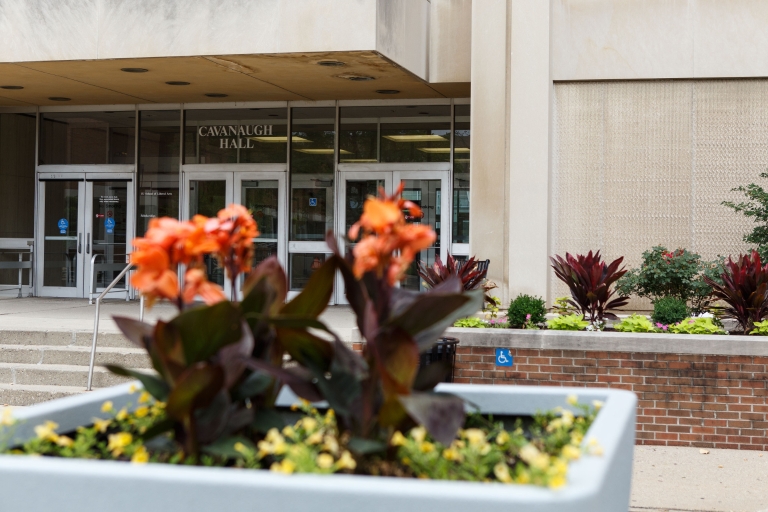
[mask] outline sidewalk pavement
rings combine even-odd
[[[768,452],[711,449],[707,454],[701,453],[699,448],[637,446],[635,450],[632,493],[630,512],[768,512]],[[25,299],[0,298],[0,330],[92,331],[95,307],[80,299],[29,298]],[[112,314],[139,317],[139,301],[128,302],[114,299],[102,303],[100,332],[118,332],[117,327],[111,319]],[[355,323],[349,307],[333,306],[324,313],[322,319],[344,339],[350,339]],[[168,319],[175,314],[174,308],[166,304],[159,304],[147,312],[145,320]]]

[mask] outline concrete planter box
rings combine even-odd
[[[586,456],[570,465],[567,486],[557,491],[531,486],[418,480],[350,475],[280,475],[265,471],[173,466],[157,464],[137,465],[122,462],[60,459],[19,456],[0,456],[0,489],[4,510],[101,512],[107,510],[114,512],[220,511],[235,512],[256,510],[354,512],[420,512],[431,509],[446,512],[493,511],[582,512],[626,512],[629,502],[633,450],[636,396],[622,390],[463,385],[445,384],[438,388],[461,396],[480,407],[482,412],[500,415],[529,415],[537,411],[565,405],[566,396],[574,392],[582,401],[601,400],[606,403],[586,436],[596,438],[605,451],[603,456]],[[47,419],[59,423],[61,433],[91,423],[91,418],[100,415],[100,405],[110,399],[118,408],[136,400],[137,395],[129,395],[128,384],[37,405],[17,412],[16,416],[21,422],[16,431],[16,440],[34,437],[33,428]],[[287,393],[281,402],[287,405],[292,399]]]

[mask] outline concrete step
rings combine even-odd
[[[0,344],[0,363],[44,364],[57,365],[73,365],[88,366],[90,358],[90,347],[82,346],[19,345]],[[97,347],[96,360],[96,365],[117,364],[129,368],[150,368],[151,364],[148,356],[142,348]]]
[[[0,383],[5,384],[35,385],[78,386],[85,388],[87,381],[88,366],[74,365],[42,364],[0,363]],[[99,388],[116,385],[132,379],[113,374],[103,367],[97,366],[94,368],[93,387]]]
[[[23,331],[15,330],[1,330],[0,335],[0,344],[13,345],[37,345],[60,346],[85,346],[90,347],[92,342],[92,331],[27,330]],[[119,333],[101,332],[97,339],[97,347],[135,348],[136,346]]]
[[[84,392],[86,386],[64,386],[36,385],[4,384],[0,384],[0,406],[8,405],[11,406],[25,406],[73,395]]]

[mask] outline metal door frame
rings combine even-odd
[[[439,254],[442,261],[446,261],[452,233],[452,218],[450,186],[451,175],[449,163],[408,163],[406,164],[339,164],[339,175],[338,197],[336,213],[336,230],[339,247],[345,248],[346,235],[345,231],[346,217],[345,206],[346,200],[346,180],[351,179],[385,179],[385,190],[387,194],[392,194],[398,184],[403,180],[412,179],[441,180],[440,217],[440,250]],[[344,295],[343,279],[337,274],[335,292],[335,304],[348,304]]]
[[[39,166],[36,179],[38,195],[37,230],[35,263],[35,296],[86,298],[90,290],[90,271],[91,245],[87,243],[88,236],[92,236],[93,221],[92,217],[92,182],[116,180],[129,182],[126,199],[127,203],[126,254],[131,252],[135,226],[134,175],[133,166],[115,165],[91,165],[87,166]],[[45,203],[46,183],[50,181],[78,181],[78,224],[77,228],[79,249],[78,254],[82,256],[76,266],[76,287],[62,287],[44,286],[45,258]],[[118,290],[114,293],[125,293],[125,290]]]

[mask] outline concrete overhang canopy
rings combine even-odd
[[[429,25],[430,7],[429,0],[220,0],[216,2],[191,2],[187,0],[72,0],[56,2],[49,0],[28,0],[0,5],[0,32],[7,44],[0,45],[0,86],[17,85],[24,89],[0,89],[0,106],[63,105],[49,97],[71,98],[66,104],[178,103],[183,102],[358,99],[383,98],[376,90],[399,90],[398,98],[430,98],[469,96],[469,83],[429,83]],[[322,60],[341,61],[345,66],[331,67],[317,65]],[[146,68],[147,73],[125,73],[121,68]],[[168,86],[167,81],[190,82],[189,86]],[[204,96],[211,93],[228,95],[220,98]]]

